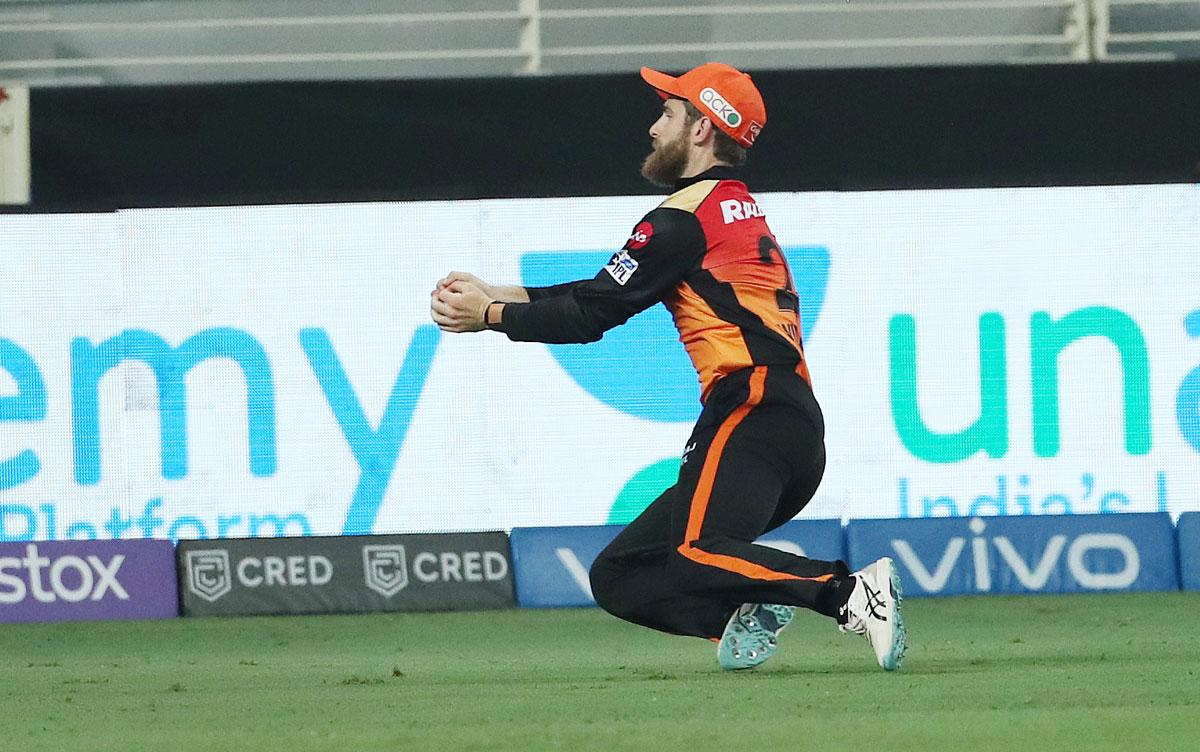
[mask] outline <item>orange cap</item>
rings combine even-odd
[[[723,63],[711,62],[699,66],[677,77],[673,77],[647,67],[641,68],[641,77],[665,99],[672,96],[682,98],[692,103],[719,128],[744,147],[751,147],[766,122],[766,112],[762,97],[749,75]]]

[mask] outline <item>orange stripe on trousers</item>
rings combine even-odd
[[[734,572],[753,579],[768,580],[804,580],[824,582],[832,579],[832,575],[825,575],[815,578],[804,578],[788,573],[776,571],[734,556],[707,552],[693,546],[699,538],[713,489],[716,474],[722,454],[731,434],[751,410],[762,401],[767,368],[758,365],[750,377],[749,384],[750,393],[747,401],[740,405],[723,421],[707,451],[696,489],[693,495],[683,544],[677,549],[683,556],[698,563]]]

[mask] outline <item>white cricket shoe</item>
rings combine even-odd
[[[906,634],[901,612],[902,592],[899,574],[895,564],[891,558],[884,557],[854,573],[855,586],[841,613],[845,618],[845,623],[839,626],[840,631],[864,635],[873,648],[879,665],[887,671],[899,669],[906,649]]]

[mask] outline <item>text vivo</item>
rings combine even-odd
[[[1023,587],[1035,591],[1043,589],[1054,571],[1065,549],[1067,570],[1080,587],[1091,590],[1128,588],[1138,577],[1141,569],[1140,557],[1136,546],[1127,536],[1115,533],[1089,533],[1078,535],[1068,544],[1068,535],[1051,536],[1037,561],[1027,561],[1007,536],[981,537],[987,526],[981,518],[973,518],[968,525],[973,536],[970,542],[975,589],[980,592],[992,591],[992,549],[999,553],[1000,557]],[[890,541],[892,549],[924,591],[935,593],[944,590],[967,545],[966,537],[956,536],[948,540],[940,558],[931,571],[906,540],[896,538]],[[1117,552],[1122,558],[1121,570],[1113,572],[1096,572],[1089,568],[1085,559],[1086,553],[1103,550]]]

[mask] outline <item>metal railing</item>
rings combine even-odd
[[[698,6],[650,8],[613,8],[539,11],[543,19],[577,20],[607,18],[689,17],[720,16],[747,18],[755,16],[818,15],[912,14],[925,11],[971,13],[993,10],[1034,9],[1062,10],[1062,28],[1054,33],[1002,33],[980,34],[821,38],[817,39],[749,40],[726,42],[704,41],[674,44],[609,45],[548,47],[539,52],[543,58],[560,56],[635,54],[651,55],[672,52],[710,52],[873,49],[894,50],[909,48],[1003,47],[1048,45],[1068,48],[1070,59],[1087,59],[1087,49],[1090,42],[1087,32],[1087,0],[908,0],[899,2],[850,3],[844,2],[800,4]]]
[[[1093,55],[1096,60],[1170,60],[1186,57],[1200,57],[1200,0],[1093,0]]]
[[[371,13],[379,4],[338,3],[338,14],[328,14],[329,3],[264,0],[255,3],[201,2],[30,3],[0,0],[0,79],[50,83],[157,82],[278,78],[350,78],[560,73],[625,70],[635,61],[680,68],[716,57],[747,67],[776,67],[1100,60],[1178,56],[1200,41],[1200,21],[1195,29],[1164,27],[1129,26],[1129,8],[1193,8],[1200,12],[1200,0],[867,0],[740,4],[717,0],[709,5],[647,0],[636,6],[587,6],[584,0],[511,0],[472,9]]]

